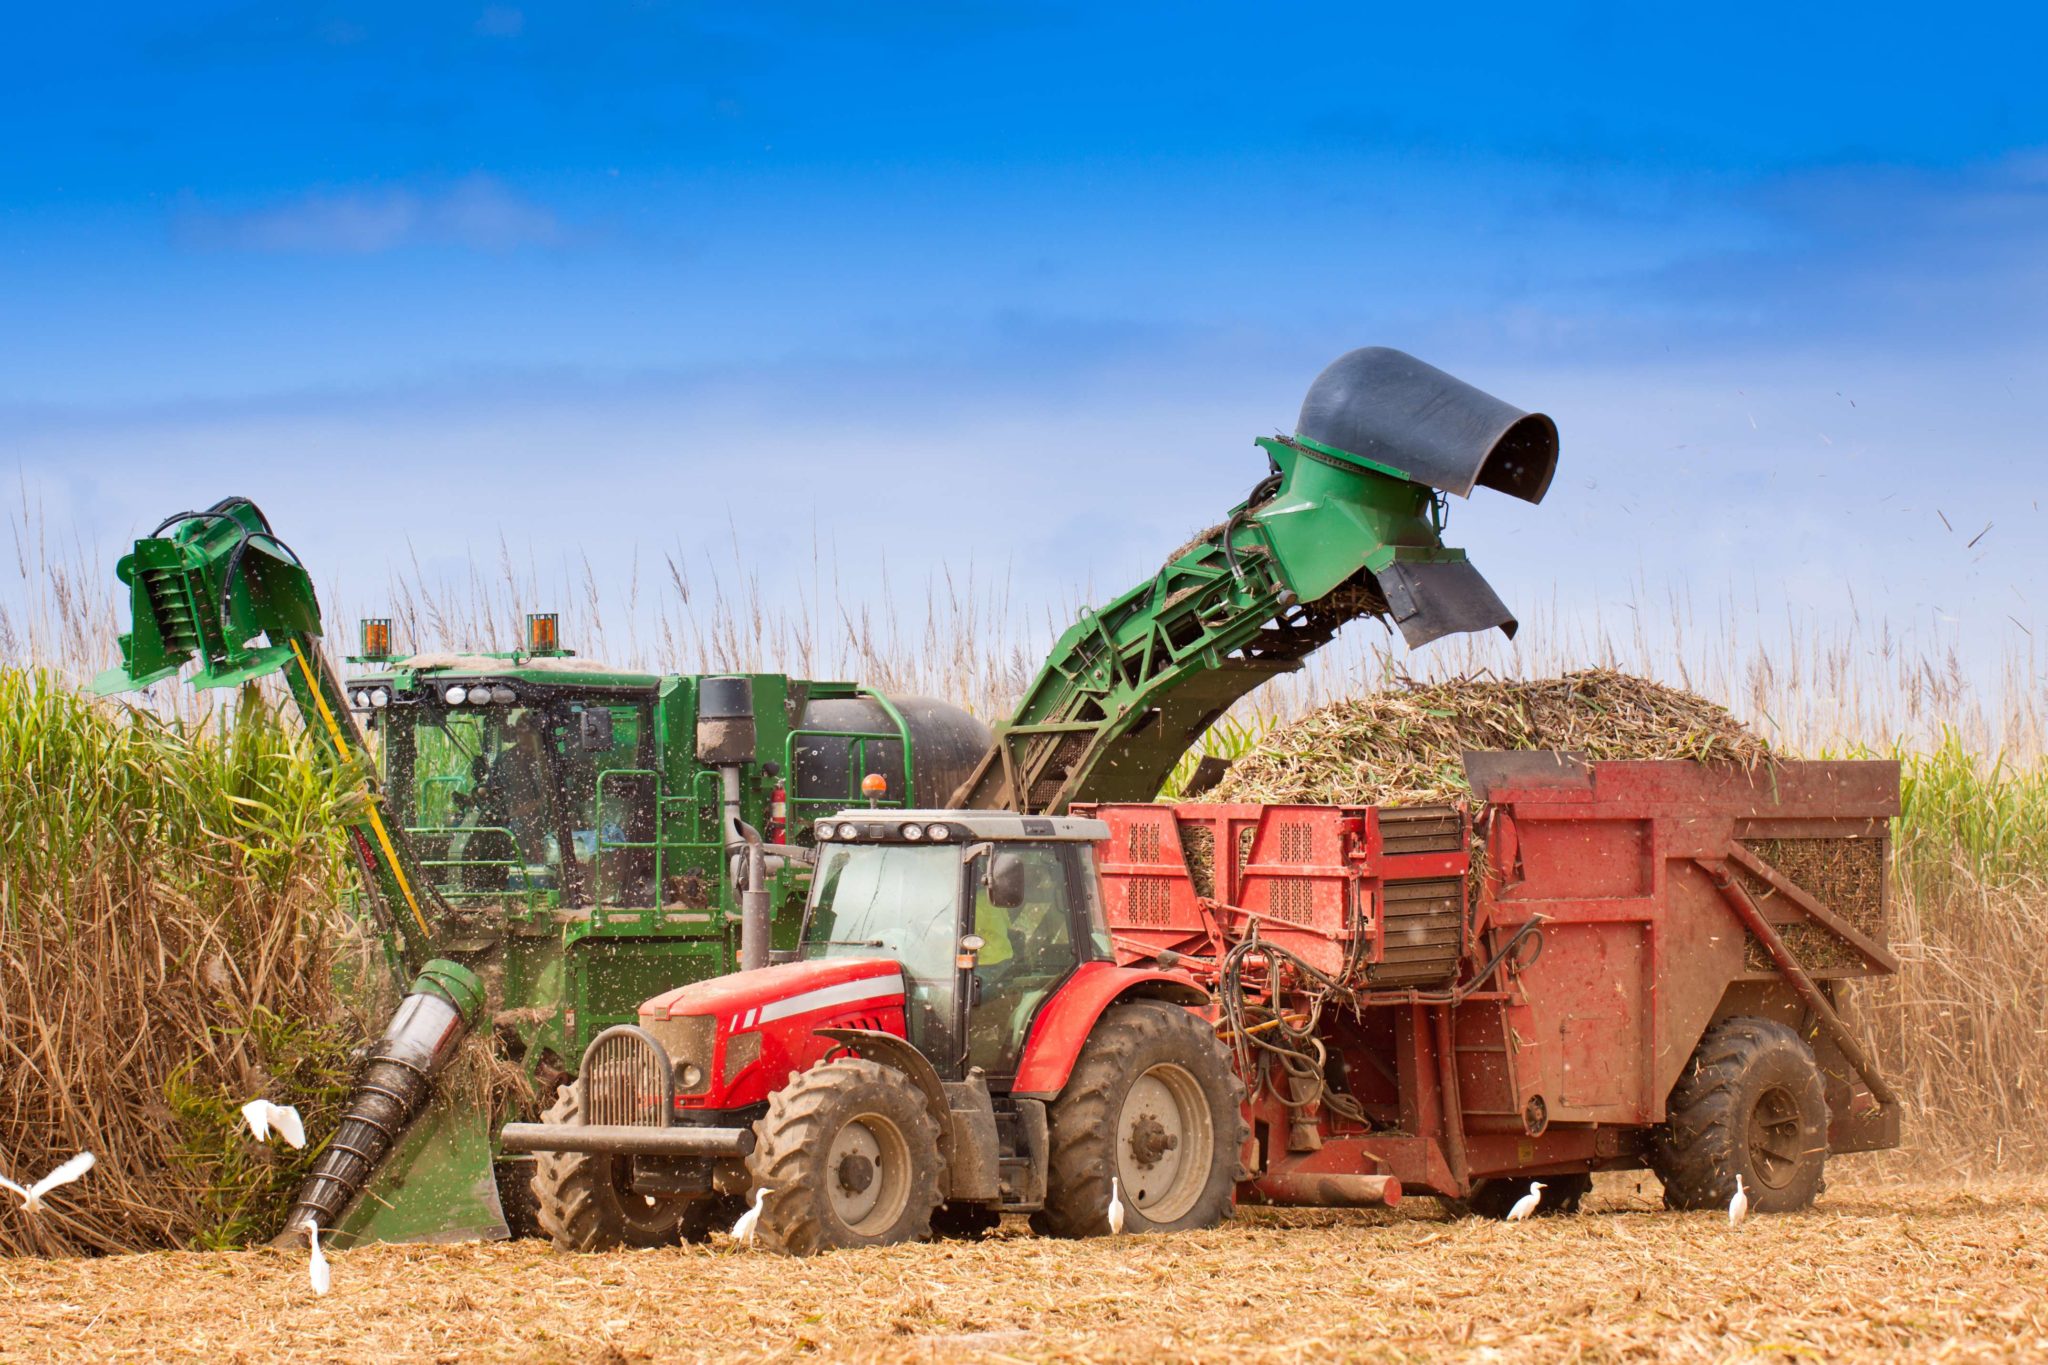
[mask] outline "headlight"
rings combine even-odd
[[[926,832],[930,839],[937,841],[942,841],[948,839],[951,833],[949,825],[934,823],[927,827]]]
[[[516,694],[512,688],[502,685],[498,685],[491,688],[492,698],[495,703],[501,705],[509,705],[516,701]]]
[[[349,704],[355,708],[364,708],[367,704],[365,694],[359,691],[349,693]]]
[[[369,692],[369,703],[374,708],[383,708],[388,706],[390,698],[388,690],[381,687]]]
[[[705,1078],[704,1070],[695,1063],[685,1062],[676,1068],[675,1074],[678,1089],[683,1092],[695,1091],[701,1086]]]
[[[900,828],[901,837],[907,841],[922,841],[926,832],[924,826],[916,823],[907,823]]]
[[[468,695],[469,704],[477,706],[485,706],[491,704],[493,700],[493,689],[486,686],[478,686],[470,689]]]
[[[443,695],[443,700],[449,705],[460,705],[466,700],[468,693],[467,689],[461,685],[455,685],[446,689]]]
[[[820,841],[830,841],[836,833],[836,828],[831,822],[819,822],[815,827],[815,837]]]

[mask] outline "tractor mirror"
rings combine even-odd
[[[614,743],[613,715],[608,708],[585,709],[580,714],[579,728],[580,746],[587,751],[600,751],[610,749]]]
[[[1025,893],[1025,862],[1015,851],[999,851],[992,856],[987,877],[988,894],[992,906],[1006,910],[1023,906]]]

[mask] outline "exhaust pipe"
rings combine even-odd
[[[332,1137],[297,1194],[280,1240],[302,1237],[305,1225],[314,1220],[324,1229],[336,1226],[431,1095],[435,1079],[445,1068],[479,1016],[486,994],[476,975],[457,963],[437,958],[427,963],[368,1056],[350,1101]]]

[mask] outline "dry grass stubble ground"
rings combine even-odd
[[[1722,1214],[1676,1215],[1654,1210],[1654,1180],[1608,1178],[1585,1215],[1519,1224],[1445,1220],[1428,1199],[1388,1212],[1254,1211],[1211,1233],[1060,1243],[1020,1236],[837,1254],[802,1262],[715,1247],[562,1258],[537,1243],[447,1248],[379,1247],[334,1255],[334,1292],[313,1298],[300,1256],[268,1251],[0,1261],[0,1360],[177,1358],[387,1361],[785,1358],[812,1354],[851,1359],[1134,1359],[1473,1358],[1524,1361],[1637,1358],[1890,1360],[2048,1358],[2048,1180],[1922,1187],[1890,1182],[1837,1183],[1812,1214],[1758,1219],[1731,1233]]]

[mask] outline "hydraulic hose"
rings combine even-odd
[[[480,1013],[484,1000],[484,986],[470,970],[443,958],[428,961],[366,1059],[352,1097],[332,1137],[302,1185],[286,1221],[284,1237],[302,1236],[305,1223],[316,1222],[324,1229],[334,1226],[362,1191],[431,1095],[435,1078],[444,1070]]]

